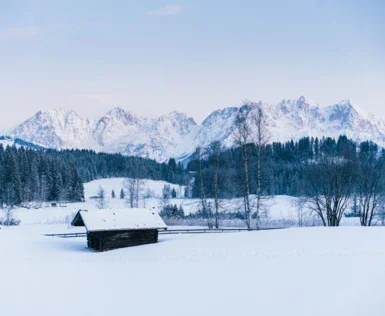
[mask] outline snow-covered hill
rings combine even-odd
[[[139,156],[164,161],[172,157],[182,160],[190,156],[197,146],[206,147],[212,142],[218,140],[227,148],[234,146],[233,132],[235,128],[235,120],[239,107],[230,107],[215,111],[206,118],[201,125],[197,125],[193,119],[188,117],[184,113],[175,112],[156,118],[144,118],[118,108],[113,109],[100,118],[96,119],[80,117],[76,112],[57,109],[39,112],[34,116],[12,129],[10,135],[41,146],[59,149],[77,148]],[[241,107],[242,110],[252,112],[259,108],[263,108],[271,136],[271,141],[284,141],[309,136],[317,137],[346,135],[356,141],[372,140],[381,146],[385,147],[385,120],[377,118],[354,105],[348,99],[324,108],[302,96],[296,100],[282,100],[279,104],[271,105],[263,102],[246,104]]]
[[[17,138],[13,138],[8,136],[0,136],[0,144],[5,148],[9,146],[15,146],[18,148],[22,147],[27,148],[37,149],[41,149],[44,147],[37,145],[33,144]]]

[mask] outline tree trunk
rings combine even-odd
[[[245,201],[245,211],[246,209],[245,219],[247,227],[250,231],[251,227],[251,213],[250,200],[249,195],[250,195],[249,174],[249,167],[247,154],[247,150],[244,146],[243,152],[244,168],[244,178],[245,176],[244,183],[244,187],[245,193],[244,191]]]

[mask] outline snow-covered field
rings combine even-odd
[[[113,188],[118,197],[124,179],[104,179],[85,184],[86,203],[69,204],[65,207],[49,207],[42,209],[19,209],[14,213],[23,223],[17,227],[1,227],[0,232],[0,315],[11,316],[27,315],[36,316],[78,316],[91,315],[95,316],[158,315],[261,315],[326,316],[385,315],[383,304],[383,294],[385,290],[385,227],[293,228],[281,230],[220,234],[184,235],[160,235],[160,242],[156,244],[116,250],[103,253],[93,252],[86,248],[86,238],[72,238],[66,239],[42,236],[48,233],[60,233],[84,231],[84,227],[71,227],[67,224],[78,209],[96,210],[96,202],[89,197],[95,195],[100,184],[109,194]],[[297,219],[297,210],[291,197],[278,196],[268,201],[271,219]],[[144,186],[153,191],[154,198],[149,199],[147,207],[158,207],[160,195],[165,182],[148,180]],[[196,211],[196,201],[173,199],[170,203],[183,205],[187,213]],[[222,203],[228,211],[237,211],[241,200],[229,200]],[[124,208],[124,201],[117,198],[109,200],[109,208]]]
[[[384,315],[383,294],[385,290],[385,229],[381,227],[297,228],[281,230],[209,235],[181,235],[161,236],[158,244],[135,247],[100,253],[87,250],[85,238],[62,239],[42,236],[43,233],[62,232],[66,225],[25,225],[19,227],[1,228],[0,233],[0,297],[1,315],[10,316],[28,315],[35,316],[92,316],[161,315],[288,315],[299,316]]]

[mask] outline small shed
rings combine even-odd
[[[159,215],[157,211],[137,208],[135,209],[107,210],[88,211],[84,210],[78,211],[71,224],[73,226],[85,226],[87,231],[87,241],[88,247],[98,251],[105,251],[120,248],[140,245],[158,242],[158,231],[167,229],[167,227]]]

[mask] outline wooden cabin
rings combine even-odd
[[[89,248],[99,251],[105,251],[120,248],[140,245],[154,243],[158,242],[158,231],[168,229],[156,210],[138,209],[106,210],[99,210],[91,211],[81,210],[77,212],[71,224],[73,226],[85,226],[87,231],[87,243]]]

